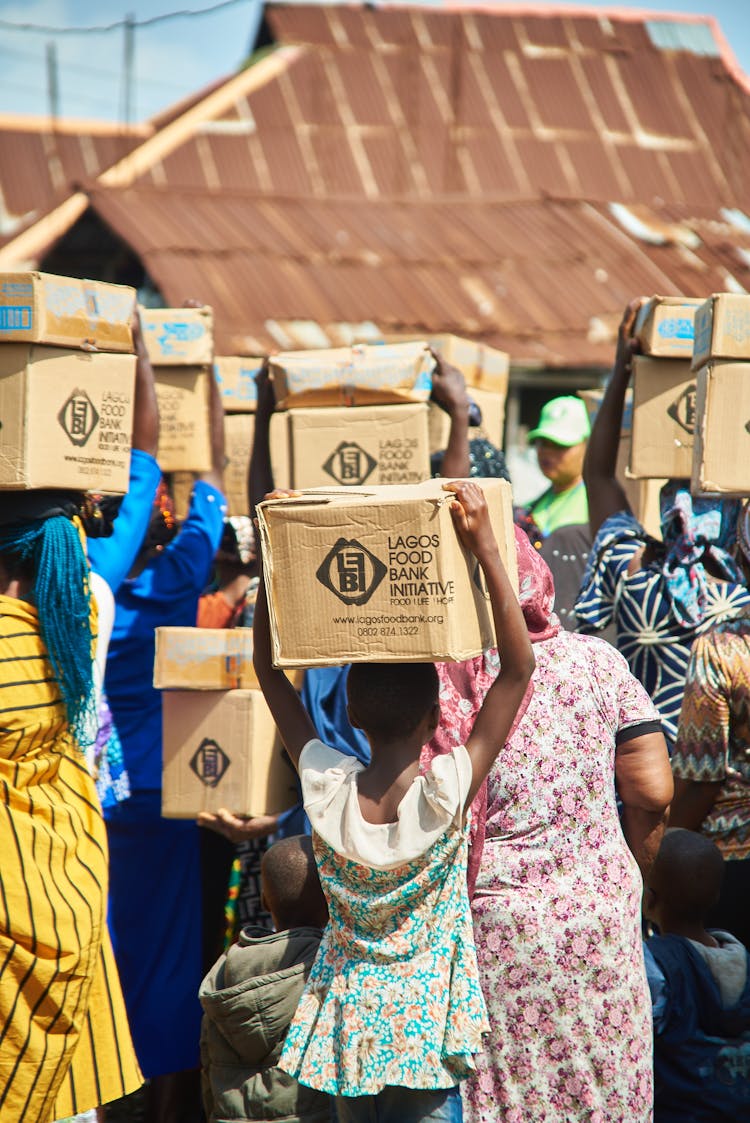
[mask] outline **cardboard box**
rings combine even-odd
[[[696,312],[703,302],[703,298],[668,297],[654,296],[641,306],[636,319],[635,334],[640,342],[643,354],[668,358],[692,358],[694,338],[694,324]]]
[[[280,353],[270,358],[269,367],[279,408],[354,406],[424,402],[429,398],[434,361],[424,341],[370,346],[359,344],[348,348]]]
[[[690,478],[692,469],[693,439],[695,416],[695,375],[691,372],[689,360],[651,358],[647,356],[635,356],[633,363],[633,420],[630,473],[634,478]]]
[[[363,485],[410,484],[421,482],[430,477],[427,419],[427,405],[415,405],[329,408],[289,411],[292,487],[299,488],[326,486],[359,487]]]
[[[201,366],[213,363],[213,312],[209,306],[200,308],[162,309],[140,309],[140,316],[143,335],[147,350],[153,366]]]
[[[257,401],[257,390],[256,377],[265,360],[261,357],[239,357],[217,356],[214,361],[214,372],[225,411],[230,412],[255,412]]]
[[[713,294],[696,312],[692,369],[696,371],[710,360],[717,358],[750,360],[750,295],[722,294]]]
[[[224,422],[226,463],[224,473],[224,485],[229,515],[248,515],[248,495],[247,488],[249,463],[254,439],[255,417],[249,414],[225,415]],[[275,487],[282,488],[291,487],[289,428],[289,415],[283,411],[272,416],[270,430],[271,463]]]
[[[219,629],[188,627],[160,627],[155,630],[156,639],[153,684],[155,688],[165,690],[201,690],[260,689],[253,665],[253,629],[243,627]],[[303,672],[294,671],[288,675],[296,689],[302,688]]]
[[[34,271],[0,273],[0,342],[34,342],[68,348],[127,353],[133,352],[131,322],[136,302],[135,289],[126,286],[59,276]]]
[[[296,773],[285,755],[272,718],[262,694],[253,690],[165,692],[162,697],[163,725],[162,816],[177,818],[193,818],[201,811],[215,812],[223,807],[234,813],[252,816],[280,813],[298,801]]]
[[[479,342],[464,339],[454,335],[444,334],[430,338],[429,346],[448,362],[455,366],[463,373],[469,394],[482,411],[482,431],[496,447],[502,448],[504,441],[505,404],[507,397],[509,377],[509,358],[508,354]],[[450,424],[450,417],[432,403],[431,414],[437,409],[439,414],[430,418],[431,452],[446,448]],[[433,445],[433,438],[439,442]]]
[[[155,630],[156,640],[153,685],[158,689],[205,690],[260,689],[253,667],[253,634],[250,628],[215,629],[191,627],[160,627]]]
[[[183,520],[187,516],[194,483],[198,477],[196,473],[188,471],[177,471],[169,474],[169,490],[175,505],[175,513],[178,520]]]
[[[13,342],[0,347],[0,488],[19,489],[55,487],[121,493],[128,490],[132,433],[136,358],[132,355],[82,351]]]
[[[692,490],[700,494],[718,494],[728,496],[750,496],[750,363],[718,361],[701,368],[697,373],[695,441],[693,452]]]
[[[268,585],[274,662],[279,667],[344,664],[349,662],[463,660],[477,655],[494,642],[490,603],[478,563],[460,545],[449,509],[450,495],[436,479],[421,485],[306,492],[301,497],[267,502],[258,507],[259,527]],[[512,582],[517,589],[517,570],[510,484],[500,479],[476,480],[484,491],[502,556]]]
[[[210,413],[210,367],[155,367],[155,385],[159,408],[160,424],[158,459],[163,472],[189,471],[203,472],[211,469]]]

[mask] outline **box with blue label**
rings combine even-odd
[[[136,358],[132,355],[86,351],[33,344],[11,343],[0,346],[0,489],[15,490],[54,487],[124,494],[128,488],[133,419]]]
[[[201,366],[213,363],[213,312],[209,306],[198,308],[155,309],[141,309],[140,314],[144,341],[153,366]]]
[[[225,412],[230,413],[255,413],[257,402],[257,389],[256,378],[265,360],[261,357],[248,357],[216,356],[214,363],[214,372]]]
[[[696,375],[691,372],[689,359],[668,359],[637,355],[633,358],[633,415],[629,475],[641,479],[689,479],[692,471],[695,418]]]
[[[639,310],[636,320],[634,333],[640,343],[642,354],[665,358],[692,358],[694,334],[694,323],[697,310],[703,303],[703,298],[672,297],[654,296],[645,302]]]
[[[431,391],[434,360],[426,344],[422,342],[374,345],[359,344],[348,348],[280,353],[269,360],[269,367],[279,408],[354,406],[396,404],[427,401]]]
[[[452,496],[437,479],[416,485],[348,489],[312,489],[296,497],[265,501],[258,508],[259,530],[268,590],[274,664],[279,667],[298,667],[356,662],[460,661],[475,657],[494,644],[492,612],[482,572],[475,558],[461,547],[450,511]],[[476,479],[484,492],[495,535],[513,587],[517,589],[517,564],[510,484],[502,479]]]
[[[128,353],[133,351],[131,323],[136,301],[135,289],[126,286],[35,272],[0,272],[0,342],[30,342],[68,348]]]
[[[713,295],[701,305],[696,314],[694,347],[691,368],[695,371],[712,359],[731,359],[750,360],[750,295],[726,293]]]

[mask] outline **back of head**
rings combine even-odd
[[[271,845],[262,858],[261,867],[261,882],[263,899],[278,931],[296,927],[310,927],[323,928],[327,922],[327,906],[319,880],[312,848],[312,839],[308,836],[300,835],[283,839]]]
[[[347,694],[351,722],[369,736],[388,742],[402,736],[410,736],[438,701],[439,683],[436,667],[431,663],[363,663],[351,665],[347,681]]]
[[[0,516],[0,559],[9,578],[27,583],[30,599],[38,614],[39,629],[63,699],[69,724],[80,745],[89,744],[94,732],[94,707],[89,569],[81,540],[86,503],[83,494],[69,491],[40,490],[35,492],[13,493],[4,498]]]
[[[715,844],[701,834],[681,828],[666,831],[648,879],[648,884],[653,893],[661,920],[702,924],[718,900],[724,871],[723,857]]]

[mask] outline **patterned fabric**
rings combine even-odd
[[[464,1118],[471,1123],[538,1123],[542,1120],[595,1123],[647,1123],[651,1118],[651,1008],[641,948],[641,876],[620,829],[614,794],[615,737],[621,731],[659,716],[619,654],[605,641],[561,631],[553,640],[535,645],[534,691],[526,713],[496,761],[488,781],[486,838],[472,908],[481,981],[493,1030],[477,1062],[477,1075],[464,1086]]]
[[[534,548],[525,532],[518,527],[514,527],[519,575],[519,599],[531,642],[539,642],[553,637],[560,629],[560,623],[554,612],[555,591],[552,574],[548,565]]]
[[[106,693],[102,692],[99,703],[99,725],[94,749],[93,772],[95,779],[97,794],[103,809],[111,807],[124,800],[128,799],[131,793],[129,778],[125,765],[122,745],[113,720]]]
[[[373,1095],[390,1085],[437,1090],[450,1088],[474,1070],[473,1055],[482,1047],[482,1033],[489,1029],[479,983],[466,884],[468,831],[455,804],[449,825],[425,851],[410,861],[383,870],[361,865],[340,855],[316,832],[312,837],[320,878],[329,906],[330,922],[284,1046],[280,1066],[304,1084],[328,1093],[348,1096]],[[420,800],[421,816],[430,814],[427,805]],[[424,785],[421,777],[413,785]]]
[[[0,1119],[9,1123],[42,1123],[89,1108],[135,1090],[142,1082],[132,1049],[123,1000],[106,933],[107,844],[100,809],[83,754],[70,735],[64,704],[41,638],[37,611],[25,602],[0,596],[0,691],[3,700],[0,745],[2,904],[0,911],[0,1036]]]
[[[661,527],[666,550],[662,571],[675,618],[683,625],[696,625],[703,621],[708,600],[706,571],[700,558],[708,555],[724,578],[735,583],[741,581],[741,574],[736,562],[729,552],[736,543],[736,531],[740,505],[739,501],[693,498],[688,488],[672,481],[662,488],[660,499]]]
[[[675,776],[691,781],[720,783],[716,800],[700,828],[721,850],[726,860],[750,858],[750,611],[740,617],[721,624],[696,640],[688,668],[685,692],[672,766]]]
[[[695,636],[708,630],[714,623],[733,617],[750,605],[750,591],[740,582],[706,581],[704,593],[703,618],[699,624],[681,624],[673,612],[670,592],[659,561],[639,569],[630,576],[627,571],[633,556],[646,544],[659,552],[661,545],[650,538],[630,511],[621,511],[603,522],[593,545],[576,610],[581,627],[587,631],[598,631],[615,621],[617,647],[626,658],[632,672],[645,687],[659,710],[667,738],[673,742],[677,734],[677,725],[690,652]]]

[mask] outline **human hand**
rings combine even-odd
[[[298,490],[284,489],[278,488],[264,495],[264,501],[275,500],[289,498],[295,498],[300,497],[302,493]]]
[[[234,843],[239,843],[250,839],[267,837],[272,834],[278,829],[279,821],[279,816],[269,815],[250,817],[234,814],[223,808],[216,813],[202,812],[197,817],[198,826],[207,828],[221,835]]]
[[[640,342],[633,334],[634,327],[639,310],[644,302],[644,298],[636,298],[627,305],[618,329],[617,347],[613,374],[622,378],[629,378],[632,368],[632,360],[634,355],[640,353]]]
[[[189,298],[183,301],[182,306],[184,308],[199,309],[205,307],[204,302],[195,298]]]
[[[136,303],[132,314],[130,323],[134,353],[140,358],[147,357],[147,352],[143,335],[140,314],[140,309]]]
[[[484,493],[478,485],[469,481],[453,481],[443,485],[444,490],[452,492],[456,495],[450,508],[455,528],[462,545],[479,559],[498,554],[498,547],[490,521],[489,514]]]
[[[432,384],[431,399],[450,414],[461,408],[468,410],[470,403],[466,388],[465,378],[460,370],[440,357],[435,351],[430,352],[437,363],[432,378]]]

